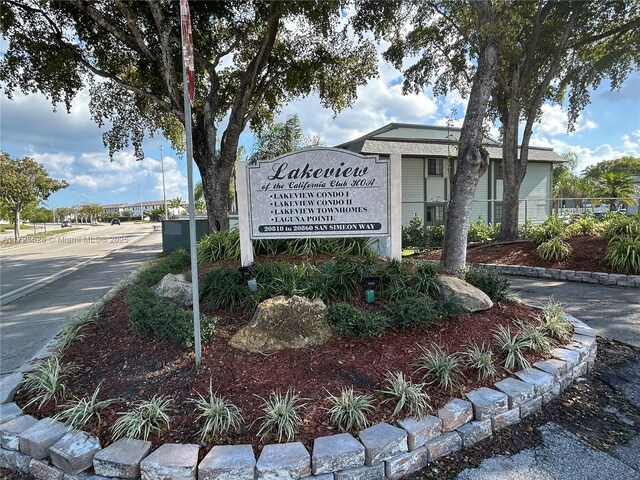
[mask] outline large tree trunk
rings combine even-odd
[[[519,235],[518,229],[519,225],[519,196],[520,186],[526,172],[526,161],[524,167],[518,154],[519,118],[521,107],[519,100],[520,96],[519,92],[519,73],[515,71],[513,77],[510,88],[512,95],[501,108],[501,121],[503,125],[504,136],[502,150],[503,190],[501,228],[497,241],[509,241],[517,239]]]
[[[452,188],[445,228],[443,251],[440,265],[444,272],[458,274],[465,267],[467,239],[472,203],[479,179],[486,172],[489,162],[489,153],[482,147],[483,133],[483,123],[498,65],[498,47],[494,42],[488,41],[480,46],[480,53],[478,57],[478,68],[475,74],[470,94],[469,101],[460,137],[459,148],[456,164],[456,171],[452,181]],[[474,3],[480,28],[485,28],[495,21],[488,1]]]

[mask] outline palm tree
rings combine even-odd
[[[625,173],[618,173],[608,172],[603,174],[596,180],[594,190],[597,196],[608,200],[610,208],[613,212],[616,208],[616,199],[621,199],[626,205],[633,205],[635,202],[635,197],[639,194],[633,182],[634,180],[633,176]]]
[[[175,217],[175,211],[177,210],[179,215],[180,214],[180,210],[182,206],[182,201],[181,197],[177,197],[168,201],[168,205],[171,210],[172,213]]]

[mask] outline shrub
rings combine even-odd
[[[623,237],[623,236],[635,238],[640,236],[640,217],[636,216],[629,216],[616,214],[606,220],[604,229],[602,236],[605,240],[610,241],[617,237]]]
[[[495,228],[491,224],[487,224],[480,218],[478,218],[477,222],[470,221],[467,241],[471,243],[472,242],[485,242],[494,238],[495,238],[496,232]]]
[[[433,262],[421,262],[416,264],[415,271],[413,278],[412,290],[422,294],[434,296],[438,294],[440,290],[439,284],[437,281],[437,276],[440,272],[439,266]]]
[[[298,411],[305,405],[298,403],[302,400],[290,389],[283,395],[278,391],[272,392],[269,399],[262,399],[264,403],[262,409],[265,415],[258,419],[262,422],[258,434],[263,443],[269,436],[274,435],[279,444],[283,439],[288,442],[292,441],[295,435],[295,429],[303,422]]]
[[[211,263],[222,260],[236,260],[240,258],[240,246],[239,233],[238,229],[231,229],[226,231],[214,232],[203,237],[197,244],[197,258],[198,264],[204,264]]]
[[[362,337],[379,335],[385,331],[388,325],[388,319],[383,315],[378,313],[366,312],[344,303],[329,304],[326,311],[326,318],[328,323],[336,334],[347,336]]]
[[[415,215],[410,221],[408,227],[402,227],[402,245],[404,248],[411,247],[425,247],[427,244],[427,238],[425,229],[420,218]]]
[[[628,236],[614,237],[610,242],[607,248],[604,258],[607,263],[616,271],[628,274],[640,274],[640,233],[634,237]]]
[[[396,417],[402,412],[409,416],[420,418],[425,416],[430,407],[428,403],[430,399],[427,394],[423,390],[424,384],[414,384],[410,379],[406,378],[402,372],[388,373],[385,376],[385,383],[386,387],[378,392],[388,397],[383,403],[392,402],[396,405],[391,416]]]
[[[192,346],[194,339],[193,316],[192,312],[167,299],[158,298],[151,290],[140,285],[136,285],[129,290],[127,297],[128,306],[129,324],[134,331],[143,334],[153,334],[161,338],[170,340],[183,346]],[[215,317],[201,316],[201,334],[203,342],[210,343],[213,339],[217,321]]]
[[[435,301],[435,305],[439,321],[449,318],[461,315],[467,314],[468,312],[462,305],[460,301],[456,298],[452,296],[447,298],[441,298]]]
[[[571,324],[567,319],[563,305],[551,298],[548,303],[544,308],[543,321],[545,332],[551,337],[562,342],[567,341],[570,339],[573,329]]]
[[[504,362],[504,367],[507,371],[512,372],[517,367],[524,369],[530,368],[530,364],[526,359],[524,355],[524,349],[530,347],[529,342],[518,334],[512,334],[509,328],[505,328],[503,325],[499,325],[497,331],[495,331],[493,335],[496,345],[500,347],[502,351],[506,353],[506,356]]]
[[[452,391],[457,383],[456,375],[460,373],[461,367],[461,360],[456,354],[450,355],[444,352],[438,345],[434,345],[431,349],[426,349],[421,347],[423,354],[417,358],[415,364],[417,368],[416,372],[425,371],[425,376],[431,378],[442,388],[446,390]]]
[[[463,354],[466,359],[466,366],[476,371],[479,380],[489,378],[495,376],[496,372],[492,351],[488,346],[483,343],[482,345],[470,345]]]
[[[519,236],[523,238],[532,238],[536,228],[533,223],[530,219],[526,219],[524,223],[519,226]]]
[[[390,299],[395,299],[404,297],[411,294],[411,291],[407,288],[407,284],[410,278],[410,275],[405,268],[401,261],[395,260],[390,260],[385,266],[379,269],[377,273],[380,278],[380,290],[383,295]]]
[[[566,232],[567,226],[561,218],[556,215],[551,215],[546,221],[534,229],[531,238],[533,242],[539,245],[553,238],[563,236]]]
[[[106,399],[98,402],[97,398],[100,390],[100,384],[95,390],[91,397],[85,398],[80,398],[74,397],[62,406],[62,410],[52,418],[62,421],[62,422],[76,429],[82,429],[88,424],[91,419],[95,418],[99,427],[101,423],[100,411],[117,401],[117,399]]]
[[[130,411],[118,413],[119,417],[112,426],[112,439],[116,440],[122,437],[137,439],[147,440],[152,433],[159,433],[170,428],[170,415],[172,408],[172,399],[165,396],[154,396],[149,400],[145,400],[134,403],[134,408]]]
[[[254,242],[254,251],[257,256],[273,256],[282,254],[310,255],[315,254],[326,254],[336,256],[344,256],[351,255],[370,258],[374,258],[376,256],[369,243],[368,238],[303,238],[301,239],[278,239],[258,240]]]
[[[443,223],[434,223],[426,228],[426,233],[427,243],[429,246],[438,247],[443,245],[445,228]]]
[[[246,301],[251,294],[246,281],[241,273],[237,270],[222,268],[215,268],[206,272],[201,280],[201,298],[209,304],[213,308],[223,308],[227,310],[233,309],[236,305],[241,304]]]
[[[63,381],[63,376],[73,368],[69,365],[62,365],[57,356],[51,356],[42,362],[32,371],[26,375],[23,385],[31,398],[27,405],[38,404],[38,410],[51,400],[57,400],[63,397],[66,391],[66,387]]]
[[[569,257],[572,252],[572,247],[559,237],[555,237],[542,243],[536,248],[536,252],[541,259],[545,261],[556,262],[561,261]]]
[[[388,303],[385,307],[384,313],[389,320],[390,326],[395,329],[401,331],[410,328],[421,326],[427,326],[439,320],[439,312],[434,301],[423,295],[417,295],[415,296],[399,299]]]
[[[327,299],[332,300],[345,300],[349,299],[357,292],[361,291],[361,287],[362,278],[368,274],[371,269],[371,265],[351,259],[343,258],[339,258],[330,263],[328,270],[323,272],[325,284]]]
[[[601,223],[592,215],[585,215],[578,218],[570,223],[567,229],[567,233],[572,236],[587,235],[594,235],[598,233],[601,229],[600,227]]]
[[[189,267],[190,263],[190,257],[188,253],[183,250],[177,250],[162,258],[156,259],[147,264],[140,271],[138,278],[141,284],[148,287],[155,285],[165,276],[170,273],[178,273],[183,271]]]
[[[197,412],[199,412],[198,420],[205,419],[204,424],[200,430],[201,438],[203,442],[211,439],[218,434],[224,434],[233,428],[236,432],[241,429],[243,421],[240,409],[224,398],[215,394],[212,388],[212,380],[210,379],[208,392],[208,396],[204,397],[198,393],[198,399],[192,401]]]
[[[510,287],[510,283],[506,278],[499,275],[494,271],[478,267],[470,267],[465,270],[464,275],[464,280],[484,292],[494,301],[508,301],[511,297],[509,289]]]
[[[368,426],[369,422],[367,416],[372,409],[372,397],[368,395],[356,395],[352,388],[343,388],[339,396],[330,395],[327,399],[331,405],[327,410],[331,423],[342,431],[349,432],[356,430],[360,430]]]

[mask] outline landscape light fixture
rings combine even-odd
[[[365,302],[369,304],[373,303],[375,300],[375,293],[374,289],[379,285],[380,280],[380,276],[370,276],[366,277],[363,277],[362,282],[366,286],[365,295]]]
[[[251,266],[244,266],[237,269],[243,276],[247,282],[249,290],[254,293],[258,291],[257,281],[254,276],[252,271]]]

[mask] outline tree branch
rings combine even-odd
[[[150,60],[155,61],[156,59],[155,57],[143,40],[142,35],[140,31],[137,27],[132,17],[129,9],[123,4],[122,0],[115,0],[116,5],[119,9],[125,16],[127,21],[127,25],[141,52]]]
[[[640,18],[636,19],[602,33],[585,38],[581,40],[576,43],[569,46],[570,49],[576,49],[591,43],[596,42],[603,39],[614,35],[620,33],[625,33],[632,30],[640,27]]]

